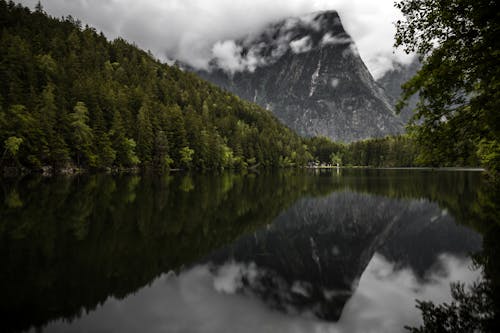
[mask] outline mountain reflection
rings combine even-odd
[[[402,200],[344,191],[334,193],[326,197],[302,199],[291,208],[279,216],[270,227],[247,236],[212,255],[209,260],[221,264],[229,262],[251,263],[259,269],[240,273],[239,289],[260,296],[270,307],[290,313],[312,313],[320,319],[338,321],[345,303],[356,289],[357,284],[376,251],[383,251],[402,267],[410,269],[423,277],[437,261],[439,254],[446,253],[462,256],[480,249],[481,237],[465,228],[456,226],[450,216],[443,217],[440,207],[425,200]],[[410,247],[406,242],[409,233],[415,237]],[[423,254],[416,263],[413,259],[415,253]],[[443,221],[437,221],[438,215]]]
[[[403,298],[413,308],[413,298],[437,294],[432,287],[458,278],[468,282],[470,274],[468,254],[481,249],[481,236],[456,222],[469,224],[472,204],[479,199],[480,174],[467,172],[442,173],[414,171],[343,170],[339,173],[283,172],[257,175],[225,174],[214,176],[175,174],[161,178],[148,176],[89,176],[76,178],[28,179],[1,183],[3,196],[0,205],[0,253],[3,263],[0,273],[0,311],[3,317],[3,330],[8,332],[46,326],[46,331],[247,331],[309,331],[313,328],[343,328],[353,324],[349,319],[372,311],[378,297],[385,298],[378,290],[392,291]],[[372,325],[386,325],[388,321],[371,313]],[[392,282],[392,290],[389,276],[403,279],[401,283]],[[379,278],[387,270],[393,275]],[[392,321],[400,324],[403,315]]]
[[[95,331],[114,332],[214,332],[336,332],[400,332],[405,324],[419,322],[419,314],[414,305],[414,298],[432,299],[437,302],[449,299],[449,283],[458,280],[470,282],[476,279],[480,273],[470,270],[470,260],[446,255],[439,257],[439,265],[446,268],[446,275],[430,272],[427,284],[418,280],[409,269],[398,270],[380,255],[376,254],[371,261],[361,279],[358,287],[344,309],[342,317],[338,322],[334,323],[318,320],[306,313],[294,316],[278,311],[269,310],[259,299],[250,295],[238,292],[242,275],[260,274],[258,266],[229,262],[215,269],[210,265],[198,265],[184,271],[177,276],[173,274],[165,274],[143,289],[122,301],[114,299],[109,299],[95,311],[71,323],[59,320],[50,324],[46,329],[50,332],[91,332]]]

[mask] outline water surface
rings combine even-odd
[[[100,175],[66,178],[37,178],[3,181],[0,208],[0,279],[2,331],[87,332],[400,332],[404,325],[421,325],[421,315],[414,299],[431,300],[438,303],[451,300],[449,282],[471,283],[481,278],[482,270],[475,268],[471,255],[481,250],[483,236],[475,230],[484,216],[482,206],[485,200],[481,172],[414,170],[356,170],[286,171],[256,174],[193,175],[178,173],[165,176],[116,176]]]

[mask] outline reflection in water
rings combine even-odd
[[[455,221],[474,226],[480,195],[480,174],[468,172],[441,173],[414,171],[342,170],[339,175],[335,172],[285,172],[257,175],[194,176],[175,174],[163,178],[131,176],[124,177],[92,176],[77,178],[29,179],[16,183],[1,183],[4,195],[0,204],[0,253],[4,264],[0,269],[0,312],[5,318],[3,324],[6,332],[48,325],[45,331],[139,331],[253,331],[293,331],[362,329],[368,325],[378,331],[399,330],[405,325],[419,322],[413,298],[449,299],[448,282],[457,279],[468,281],[479,274],[470,272],[468,254],[481,249],[481,237]],[[378,305],[387,299],[388,305]]]
[[[446,255],[440,257],[439,262],[446,270],[446,274],[435,275],[429,271],[428,282],[423,283],[408,269],[398,270],[380,255],[376,254],[370,262],[360,281],[357,289],[347,304],[339,322],[333,323],[321,321],[306,313],[295,317],[279,311],[273,311],[264,306],[259,298],[236,292],[241,286],[241,276],[256,276],[260,274],[258,266],[242,264],[233,262],[224,264],[216,269],[209,265],[200,265],[189,269],[176,276],[172,274],[163,275],[151,284],[123,301],[112,299],[107,301],[95,311],[70,324],[60,321],[50,324],[47,331],[56,332],[106,331],[127,332],[149,331],[153,332],[364,332],[370,330],[376,332],[399,332],[406,323],[418,323],[419,314],[414,304],[414,298],[425,298],[439,302],[449,299],[449,283],[456,280],[470,282],[477,278],[480,273],[470,270],[470,261]]]
[[[416,333],[432,331],[437,332],[497,332],[500,325],[500,266],[498,265],[500,253],[500,201],[500,184],[498,179],[487,183],[478,193],[479,200],[474,203],[472,211],[474,212],[470,224],[483,233],[483,250],[473,255],[473,264],[482,270],[482,278],[472,284],[465,284],[461,281],[456,281],[450,286],[453,299],[449,302],[438,303],[423,299],[417,301],[417,306],[422,313],[423,324],[416,326],[406,326],[410,331]]]
[[[5,331],[17,331],[34,325],[41,326],[50,320],[62,317],[70,319],[78,317],[83,310],[90,311],[110,296],[121,298],[145,285],[164,272],[178,269],[195,261],[213,250],[231,242],[241,235],[266,225],[284,208],[293,203],[308,187],[308,179],[303,177],[290,178],[285,172],[276,175],[261,177],[227,174],[216,177],[177,175],[162,178],[137,176],[115,177],[102,175],[77,178],[27,179],[18,184],[2,183],[3,193],[11,193],[15,190],[24,202],[24,207],[0,206],[0,255],[2,262],[0,269],[0,313],[4,318]],[[189,183],[196,190],[184,191]],[[270,193],[269,187],[276,189]]]
[[[231,261],[257,264],[259,272],[250,271],[241,277],[241,289],[260,296],[271,308],[293,313],[309,313],[326,320],[338,320],[345,303],[356,289],[357,283],[376,251],[382,251],[401,267],[412,269],[422,279],[431,267],[438,269],[436,264],[439,254],[449,252],[462,256],[480,249],[480,236],[456,225],[447,214],[438,221],[435,216],[443,214],[438,205],[422,200],[393,199],[380,196],[341,191],[322,198],[303,198],[291,208],[280,215],[270,227],[247,236],[211,255],[207,260],[221,264]],[[409,235],[415,237],[410,245],[406,242]]]
[[[471,270],[471,260],[446,254],[440,255],[435,264],[440,268],[437,272],[432,268],[426,272],[426,280],[421,280],[410,267],[399,269],[380,255],[376,254],[368,266],[360,281],[358,288],[345,307],[339,324],[347,332],[399,332],[406,325],[413,325],[421,322],[419,311],[415,307],[415,299],[425,299],[440,302],[450,300],[450,291],[449,286],[451,282],[459,280],[469,284],[480,277],[480,272],[476,270]]]

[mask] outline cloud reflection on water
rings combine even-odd
[[[380,254],[375,254],[364,272],[354,293],[345,306],[340,319],[336,324],[316,319],[311,313],[286,313],[271,309],[259,297],[245,290],[245,283],[251,283],[260,270],[255,264],[246,264],[229,262],[219,267],[212,267],[208,265],[199,265],[182,272],[178,275],[164,274],[149,285],[122,300],[110,298],[94,311],[84,315],[70,324],[60,320],[50,323],[44,331],[49,332],[135,332],[139,331],[156,332],[333,332],[401,332],[404,325],[416,325],[420,323],[420,312],[415,307],[415,299],[431,300],[435,302],[449,301],[451,298],[449,286],[450,282],[459,280],[467,284],[473,282],[480,277],[480,272],[471,269],[471,260],[444,254],[440,255],[438,262],[427,274],[425,279],[420,279],[408,268],[399,269]]]

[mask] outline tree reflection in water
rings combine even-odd
[[[415,333],[424,332],[497,332],[500,325],[500,238],[500,188],[500,183],[490,182],[483,185],[479,191],[478,196],[479,200],[472,207],[472,217],[469,223],[483,235],[483,250],[473,256],[474,266],[483,272],[482,276],[472,283],[466,284],[461,281],[454,281],[451,285],[452,301],[439,303],[423,299],[417,301],[417,306],[422,313],[423,321],[422,326],[405,326],[408,330]]]
[[[467,253],[480,250],[481,237],[464,226],[473,227],[485,236],[489,231],[479,222],[497,215],[490,210],[492,197],[481,184],[480,173],[415,171],[341,170],[340,174],[327,172],[283,172],[257,175],[225,174],[214,176],[174,174],[160,178],[147,176],[90,176],[77,178],[29,179],[1,182],[3,198],[0,202],[0,252],[3,262],[0,272],[0,312],[4,317],[2,330],[9,332],[44,326],[55,320],[46,330],[94,330],[126,331],[118,322],[130,323],[131,331],[166,326],[175,331],[184,328],[191,331],[228,330],[216,324],[234,322],[240,330],[251,321],[284,331],[296,324],[300,332],[312,327],[349,328],[353,317],[362,325],[389,324],[375,312],[362,321],[356,311],[388,296],[372,292],[385,289],[375,282],[397,277],[393,284],[408,292],[400,293],[394,288],[394,311],[407,308],[401,302],[412,306],[414,298],[423,299],[438,292],[426,293],[427,287],[438,279],[443,287],[457,278],[462,281],[472,282],[459,266],[468,271]],[[405,317],[404,310],[393,325],[418,325],[417,317]],[[447,300],[444,296],[430,299],[439,303]],[[386,270],[393,275],[379,275]],[[454,254],[442,258],[441,253]]]

